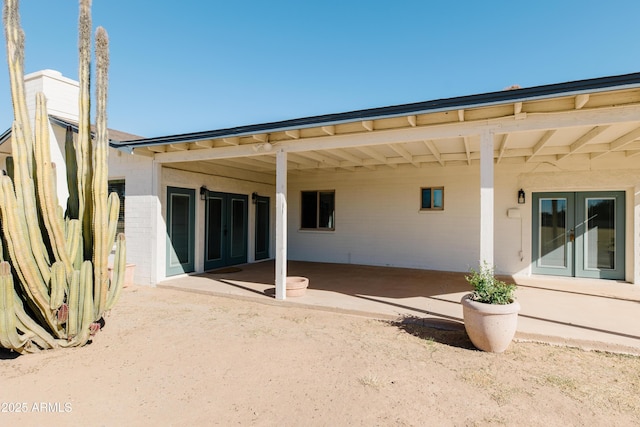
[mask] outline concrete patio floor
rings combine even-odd
[[[309,288],[304,296],[288,298],[284,301],[274,300],[274,286],[275,268],[272,260],[202,274],[169,279],[161,283],[159,287],[244,299],[275,305],[292,305],[384,319],[395,319],[409,317],[428,326],[443,328],[463,328],[461,297],[471,289],[461,273],[343,264],[333,264],[289,261],[288,276],[303,276],[309,278]],[[575,346],[586,349],[627,353],[640,355],[640,286],[613,281],[542,276],[503,278],[518,285],[516,296],[521,305],[516,340]]]

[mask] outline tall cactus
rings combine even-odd
[[[12,158],[7,161],[8,176],[0,176],[0,213],[2,249],[0,253],[0,346],[22,353],[58,347],[82,346],[101,328],[104,314],[116,303],[123,285],[126,262],[125,238],[123,234],[115,235],[120,202],[116,193],[107,195],[107,171],[108,139],[106,120],[108,52],[108,38],[105,30],[99,27],[96,33],[97,82],[96,99],[96,139],[91,139],[90,120],[90,64],[91,0],[80,0],[79,36],[80,56],[79,77],[80,81],[78,138],[74,144],[72,130],[67,129],[65,152],[69,195],[65,215],[57,199],[55,164],[51,163],[48,118],[44,93],[37,93],[35,126],[32,130],[28,114],[24,83],[24,35],[20,26],[18,0],[4,0],[4,22],[14,115],[12,130]],[[109,279],[107,261],[115,240],[116,248],[113,276]]]

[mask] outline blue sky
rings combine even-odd
[[[93,24],[105,26],[111,38],[111,58],[109,97],[109,127],[149,137],[207,130],[494,91],[516,84],[525,87],[635,72],[640,72],[640,4],[637,0],[581,1],[473,1],[399,0],[393,1],[327,0],[321,1],[269,0],[182,0],[176,3],[145,0],[93,0]],[[48,68],[60,71],[66,76],[77,80],[77,0],[22,0],[21,14],[26,36],[26,73]],[[8,128],[12,117],[6,61],[0,69],[0,127]]]

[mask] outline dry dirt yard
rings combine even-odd
[[[4,350],[0,351],[0,426],[159,426],[258,425],[272,426],[361,425],[371,426],[408,425],[470,426],[501,425],[579,426],[586,425],[640,425],[640,358],[578,350],[533,343],[514,343],[504,354],[496,355],[474,350],[463,331],[438,331],[420,326],[299,308],[285,307],[162,289],[129,287],[93,343],[85,347],[16,357]]]

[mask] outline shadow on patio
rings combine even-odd
[[[309,288],[305,296],[278,301],[273,298],[275,269],[273,260],[164,281],[158,286],[253,300],[269,304],[293,305],[352,314],[366,315],[388,320],[409,319],[422,326],[454,331],[462,329],[462,308],[459,302],[461,297],[470,290],[463,273],[371,266],[290,261],[288,265],[288,275],[309,277]],[[517,296],[522,306],[516,338],[560,344],[576,345],[585,348],[626,352],[640,354],[640,287],[624,283],[596,280],[532,277],[513,280],[519,285]]]

